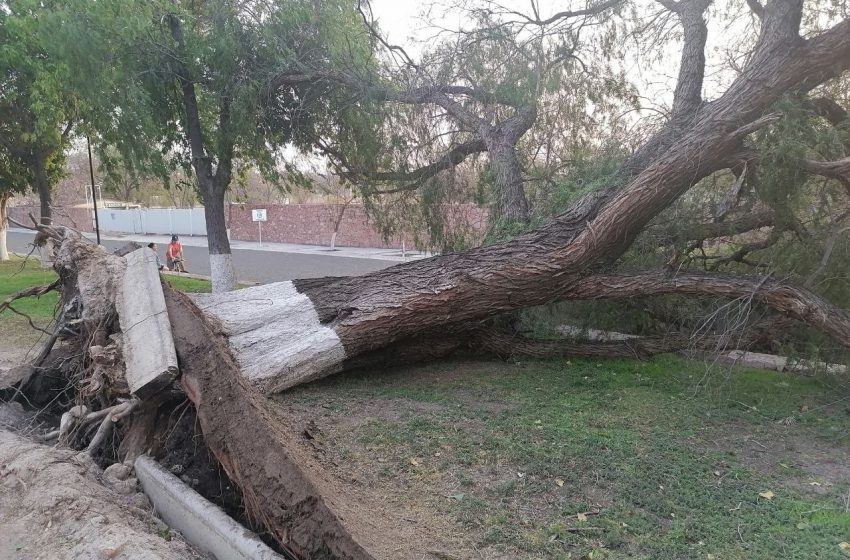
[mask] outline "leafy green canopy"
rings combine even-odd
[[[12,195],[26,192],[30,188],[31,174],[27,168],[15,159],[10,157],[6,150],[0,150],[0,199]]]
[[[207,156],[218,166],[226,158],[237,166],[256,166],[268,180],[279,181],[283,170],[292,170],[281,158],[281,148],[290,145],[306,151],[318,138],[332,136],[347,142],[360,128],[356,108],[346,105],[346,99],[314,84],[283,88],[275,87],[275,78],[280,72],[301,68],[332,68],[336,64],[369,64],[371,50],[357,22],[353,7],[342,1],[239,2],[232,0],[214,0],[202,3],[161,0],[70,0],[58,3],[47,24],[54,38],[53,51],[76,70],[69,79],[86,103],[85,118],[88,127],[96,136],[103,167],[141,175],[155,175],[167,181],[176,167],[190,172],[192,162],[178,72],[185,65],[196,91]],[[168,23],[173,16],[179,19],[185,39],[185,50],[179,50]]]
[[[77,111],[77,100],[67,87],[69,68],[64,62],[49,55],[48,48],[50,38],[40,23],[46,4],[32,0],[8,0],[0,4],[0,192],[24,192],[32,185],[34,164],[38,159],[43,163],[49,184],[53,185],[61,176],[65,161],[63,151],[69,144],[69,133]]]

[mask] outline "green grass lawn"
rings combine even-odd
[[[48,284],[55,280],[57,274],[51,269],[42,269],[37,259],[22,260],[18,257],[10,261],[0,263],[0,301],[17,292],[32,286]],[[16,349],[25,351],[35,344],[43,334],[32,329],[25,318],[5,310],[0,315],[0,332],[2,336],[0,343],[0,349],[10,354]],[[30,316],[36,326],[47,329],[52,321],[58,300],[58,292],[51,292],[37,298],[25,298],[12,303],[15,309]],[[164,275],[165,280],[179,290],[186,292],[211,292],[210,281],[168,275]]]
[[[188,293],[207,293],[211,292],[211,281],[171,275],[163,275],[162,277],[173,287],[181,291]]]
[[[434,520],[450,518],[455,529],[469,535],[464,549],[482,558],[788,559],[846,558],[841,544],[850,540],[850,400],[846,378],[803,378],[774,372],[728,368],[707,372],[705,364],[661,356],[647,363],[629,360],[532,362],[521,364],[448,362],[372,375],[366,374],[330,379],[278,396],[284,410],[297,410],[298,421],[317,424],[313,434],[328,464],[339,465],[338,474],[344,482],[355,480],[388,503],[408,503],[431,512]]]
[[[37,344],[44,334],[31,328],[26,318],[7,310],[0,313],[0,361],[16,362]],[[0,263],[0,301],[19,291],[33,286],[49,284],[55,280],[56,276],[52,269],[42,269],[36,260],[25,262],[21,259],[14,260]],[[48,330],[53,319],[58,297],[57,292],[50,292],[38,298],[32,297],[19,300],[13,303],[14,309],[30,316],[37,327]]]
[[[4,300],[9,295],[33,286],[48,284],[55,280],[57,274],[51,269],[42,269],[37,261],[31,260],[25,263],[21,258],[5,262],[0,262],[0,300]],[[28,298],[19,300],[13,304],[16,309],[39,319],[51,319],[59,296],[55,291],[38,298]]]

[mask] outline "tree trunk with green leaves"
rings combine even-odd
[[[178,80],[180,85],[185,116],[186,132],[192,155],[192,164],[204,204],[212,283],[214,292],[224,292],[234,289],[238,283],[227,232],[224,207],[224,194],[230,183],[233,147],[227,129],[230,117],[229,100],[223,99],[220,108],[220,127],[219,134],[224,139],[219,145],[220,152],[217,169],[213,172],[213,159],[206,151],[194,81],[184,60],[187,54],[182,24],[178,16],[173,14],[168,17],[171,33],[181,55],[181,61],[176,63]]]

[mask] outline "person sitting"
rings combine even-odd
[[[167,266],[161,264],[160,257],[159,259],[157,244],[155,243],[149,243],[148,246],[154,253],[156,257],[156,261],[158,270],[162,271],[163,270],[169,270]]]
[[[167,247],[166,256],[167,266],[172,270],[176,270],[175,265],[180,265],[183,269],[183,248],[177,235],[172,235],[171,241]]]

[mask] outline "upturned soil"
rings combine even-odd
[[[0,558],[19,560],[74,560],[78,559],[171,560],[206,558],[188,546],[183,539],[154,517],[145,496],[125,488],[119,492],[109,486],[101,471],[87,455],[33,443],[4,429],[0,429]]]

